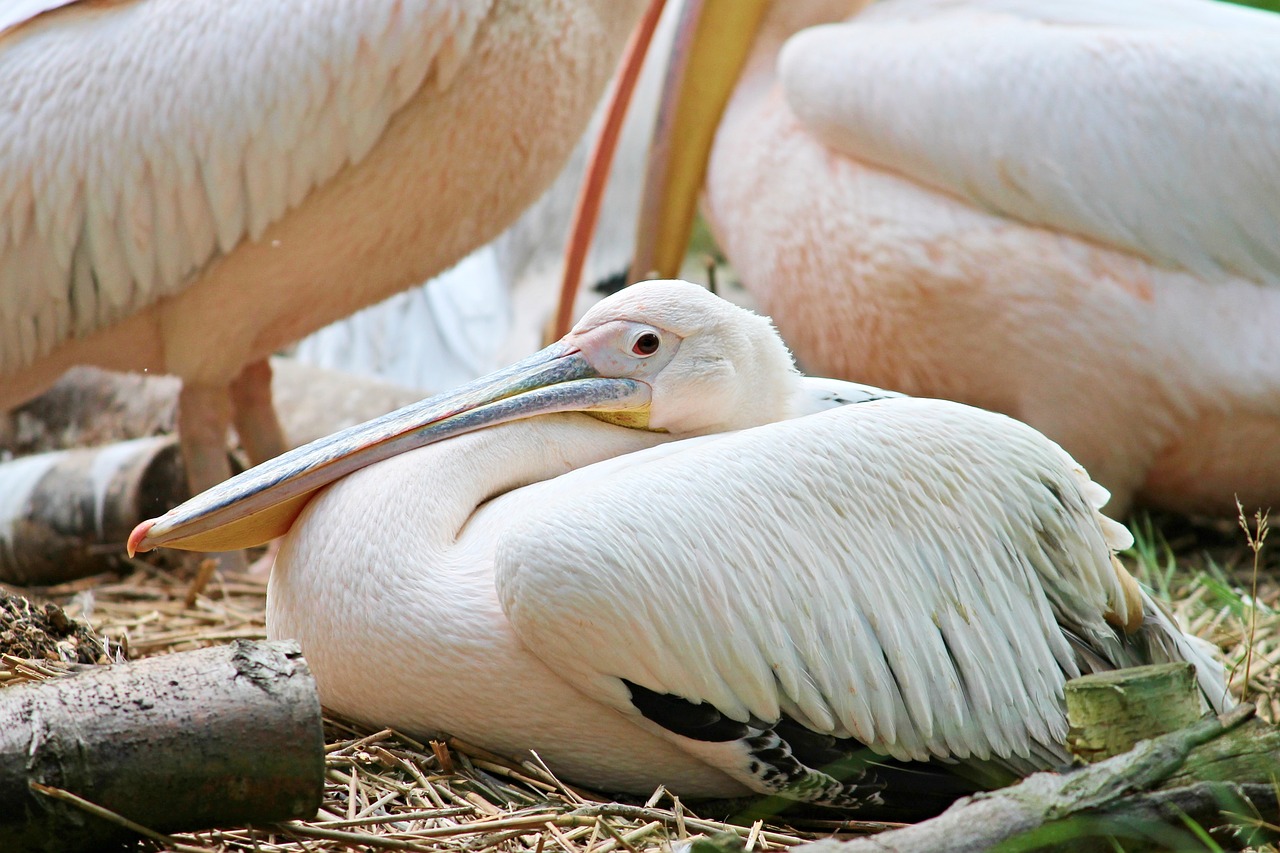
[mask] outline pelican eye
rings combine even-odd
[[[644,332],[638,336],[634,341],[631,348],[632,353],[638,356],[645,357],[653,355],[658,349],[660,345],[660,338],[655,332]]]

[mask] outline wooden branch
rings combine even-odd
[[[1192,750],[1235,729],[1252,717],[1255,710],[1248,706],[1139,744],[1131,751],[1069,773],[1038,773],[1006,789],[978,794],[961,800],[936,818],[908,827],[849,842],[821,841],[798,848],[808,853],[924,853],[930,851],[982,851],[1001,845],[1002,850],[1034,849],[1034,845],[1051,843],[1045,836],[1031,834],[1055,822],[1060,828],[1073,819],[1092,820],[1079,828],[1104,835],[1143,820],[1155,824],[1172,816],[1174,807],[1182,808],[1209,826],[1222,822],[1220,797],[1230,795],[1229,803],[1250,801],[1268,817],[1277,814],[1276,792],[1263,785],[1233,785],[1226,783],[1204,783],[1153,794],[1143,793],[1171,776],[1182,767]],[[1052,839],[1053,844],[1065,838],[1061,834]]]
[[[41,453],[0,464],[0,542],[0,581],[20,585],[50,585],[96,573],[123,559],[121,545],[138,522],[165,511],[190,496],[175,438],[170,437],[141,438],[102,447]]]
[[[78,367],[71,370],[41,396],[8,413],[0,412],[0,450],[19,455],[103,444],[175,432],[176,408],[181,382],[173,377],[113,372],[91,367]],[[272,394],[287,440],[293,447],[427,397],[426,392],[316,367],[285,358],[272,358]]]
[[[96,849],[130,836],[121,826],[92,815],[64,797],[39,793],[34,784],[67,791],[150,830],[164,832],[312,817],[320,804],[323,785],[323,733],[317,687],[295,642],[234,642],[229,645],[147,659],[134,663],[90,668],[81,674],[0,690],[0,851],[66,851]]]

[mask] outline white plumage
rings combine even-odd
[[[1202,689],[1215,708],[1229,705],[1220,665],[1150,600],[1111,555],[1132,541],[1125,529],[1096,512],[1107,497],[1061,449],[1016,420],[954,403],[910,398],[847,383],[799,377],[769,322],[680,281],[635,286],[596,305],[561,343],[492,377],[296,451],[213,490],[134,532],[130,546],[236,547],[289,528],[270,580],[268,633],[300,640],[327,705],[354,717],[419,733],[441,730],[513,755],[531,748],[567,779],[615,790],[643,791],[661,783],[684,795],[724,795],[750,789],[845,805],[875,805],[890,798],[879,766],[843,783],[804,763],[806,740],[825,736],[907,762],[939,759],[1020,774],[1064,761],[1062,683],[1081,671],[1182,658],[1196,662]],[[771,750],[779,738],[796,762]]]
[[[819,141],[836,151],[896,172],[1018,221],[1077,235],[1207,279],[1238,278],[1280,286],[1280,247],[1269,224],[1280,217],[1273,152],[1280,151],[1280,124],[1275,119],[1280,96],[1280,20],[1273,15],[1210,0],[1143,0],[1048,3],[1017,0],[899,0],[869,7],[850,23],[811,28],[790,39],[778,58],[779,78],[794,114]]]
[[[11,406],[38,392],[75,363],[177,374],[185,381],[180,423],[189,470],[197,482],[215,480],[231,406],[227,390],[245,370],[310,331],[437,273],[498,233],[552,180],[585,125],[640,7],[631,2],[396,0],[357,3],[152,0],[23,4],[0,37],[0,406]],[[251,453],[277,443],[261,372],[248,372],[248,392],[237,392],[238,426]]]
[[[543,346],[563,275],[565,244],[590,153],[606,115],[609,97],[603,98],[584,134],[551,187],[502,234],[435,279],[339,321],[301,340],[292,355],[326,368],[368,375],[425,392],[437,392],[474,379]],[[626,271],[635,240],[634,228],[644,184],[645,162],[681,3],[667,3],[648,50],[622,125],[583,279],[586,285],[621,276]],[[601,296],[588,285],[579,292],[574,316],[579,316]]]
[[[1280,16],[1207,0],[1096,2],[1013,0],[891,0],[874,4],[801,0],[771,5],[715,136],[706,178],[705,214],[736,272],[809,370],[996,409],[1028,422],[1067,448],[1114,496],[1118,513],[1137,499],[1166,508],[1234,515],[1236,494],[1249,506],[1275,504],[1280,493],[1280,246],[1274,228],[1280,204]]]

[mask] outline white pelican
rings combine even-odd
[[[357,373],[433,393],[467,382],[539,349],[548,342],[546,330],[563,272],[565,244],[593,144],[605,122],[609,98],[604,98],[556,181],[506,231],[454,267],[422,286],[401,293],[332,324],[300,341],[291,355],[326,368]],[[634,247],[636,222],[645,181],[645,163],[681,3],[669,1],[662,12],[625,115],[584,277],[586,283],[624,279]],[[589,285],[578,292],[573,316],[579,316],[602,295]]]
[[[1132,500],[1177,510],[1235,514],[1235,493],[1249,505],[1280,505],[1280,137],[1280,16],[1206,0],[885,0],[842,23],[864,3],[792,0],[769,5],[757,32],[741,3],[728,3],[727,18],[699,34],[694,48],[723,57],[722,37],[755,38],[745,64],[720,75],[724,96],[737,80],[709,152],[703,209],[731,264],[807,370],[991,408],[1024,420],[1064,446],[1113,496],[1112,511],[1123,512]],[[670,203],[655,195],[655,209],[691,209],[697,167],[679,158]],[[656,262],[646,253],[635,269],[670,275],[683,244],[678,230],[663,236]],[[712,74],[697,74],[695,111],[718,92]],[[678,143],[699,136],[696,122],[670,125]],[[706,158],[707,150],[681,145],[677,157]]]
[[[565,779],[606,789],[648,792],[659,782],[688,797],[762,791],[851,808],[892,803],[895,792],[916,805],[966,789],[938,768],[949,763],[983,782],[1065,761],[1062,682],[1080,672],[1146,661],[1193,659],[1209,702],[1225,706],[1222,670],[1137,585],[1111,554],[1131,541],[1125,529],[1095,511],[1106,496],[1060,448],[1017,420],[950,402],[902,397],[862,386],[801,378],[771,323],[685,282],[656,282],[635,286],[597,304],[563,340],[504,371],[286,454],[137,527],[129,547],[238,548],[288,531],[268,583],[268,634],[300,640],[326,705],[358,719],[422,734],[442,730],[509,755],[533,749]]]
[[[503,229],[553,179],[591,114],[640,9],[640,0],[369,0],[357,3],[323,0],[193,2],[189,0],[17,0],[0,12],[0,408],[34,396],[75,363],[176,374],[184,380],[178,425],[193,485],[204,487],[226,477],[225,439],[235,397],[236,425],[251,456],[265,459],[284,449],[270,404],[266,356],[311,331],[438,272]]]

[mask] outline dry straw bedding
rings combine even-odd
[[[779,849],[835,834],[875,831],[892,825],[774,817],[725,823],[742,804],[686,804],[660,788],[646,801],[620,802],[563,784],[532,756],[521,764],[456,741],[422,743],[390,730],[374,731],[331,716],[326,717],[326,779],[323,806],[314,820],[185,834],[150,843],[157,849],[213,851],[486,850],[579,853],[668,850],[683,840],[728,831],[742,836],[749,850]],[[0,685],[56,676],[84,663],[171,653],[244,638],[265,639],[265,582],[259,578],[216,574],[200,596],[188,596],[193,567],[163,568],[139,560],[127,562],[123,575],[99,576],[44,590],[14,590],[38,602],[32,607],[0,595],[0,639],[21,640],[1,647],[13,653],[0,656]],[[1248,695],[1272,721],[1280,718],[1280,617],[1279,567],[1265,565],[1272,556],[1264,547],[1256,599],[1252,597],[1252,553],[1231,540],[1229,526],[1180,531],[1190,542],[1172,542],[1179,554],[1169,591],[1184,625],[1224,648],[1236,695],[1244,691],[1246,640],[1253,635]],[[71,617],[85,620],[105,643],[67,623],[58,607]],[[1136,569],[1151,578],[1150,558]]]

